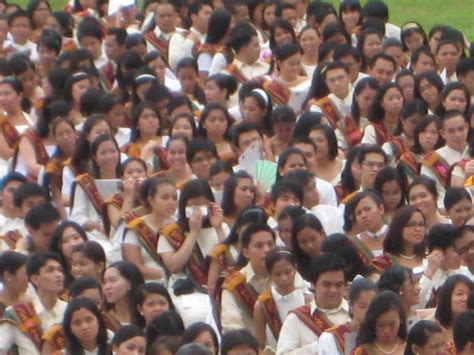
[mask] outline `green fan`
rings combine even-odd
[[[256,180],[261,184],[268,190],[272,187],[276,180],[277,168],[277,164],[273,162],[266,160],[259,160],[256,164]]]

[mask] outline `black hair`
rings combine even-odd
[[[275,37],[276,29],[279,28],[283,29],[286,32],[291,34],[292,38],[292,43],[297,43],[295,31],[289,22],[281,18],[277,17],[273,23],[270,28],[270,34],[269,45],[271,50],[273,51],[276,47],[277,45]]]
[[[254,99],[261,110],[267,111],[264,117],[262,117],[261,128],[262,129],[267,132],[271,132],[271,123],[270,119],[272,112],[273,108],[272,101],[271,97],[263,90],[253,89],[245,94],[242,99],[242,101],[250,97]],[[245,122],[245,120],[242,121]]]
[[[290,106],[282,105],[283,106],[279,106],[274,109],[271,115],[271,119],[272,125],[273,125],[280,122],[284,122],[295,123],[296,121],[296,115],[294,111]]]
[[[321,124],[317,126],[316,126],[311,129],[311,131],[316,130],[317,130],[321,131],[324,135],[328,145],[328,154],[329,160],[334,161],[337,157],[339,153],[339,150],[337,138],[334,129],[327,124]]]
[[[385,270],[382,274],[380,278],[377,282],[377,285],[380,291],[389,290],[397,294],[401,292],[404,283],[408,276],[411,281],[415,281],[415,277],[411,269],[403,266],[398,265],[394,265]]]
[[[114,346],[119,346],[126,341],[133,338],[137,337],[141,337],[145,338],[145,335],[142,329],[137,326],[133,324],[129,324],[121,327],[115,333],[111,341],[111,345]]]
[[[303,187],[304,188],[311,182],[313,182],[314,177],[315,177],[313,173],[307,170],[303,169],[298,169],[288,172],[288,174],[284,177],[290,180],[294,180],[298,185]],[[293,206],[296,207],[300,207],[298,206]]]
[[[407,192],[407,197],[409,201],[409,199],[410,191],[416,186],[421,185],[425,187],[428,192],[432,195],[434,200],[436,201],[438,197],[438,194],[435,181],[425,175],[420,175],[413,180],[409,186]]]
[[[102,314],[93,301],[86,297],[78,297],[73,299],[69,302],[64,314],[63,323],[62,321],[65,339],[65,348],[68,353],[72,355],[80,355],[84,353],[84,350],[79,340],[74,334],[71,328],[71,324],[74,312],[84,308],[94,315],[98,324],[98,333],[96,339],[98,347],[97,355],[106,355],[108,348],[107,329]]]
[[[389,11],[388,7],[385,3],[373,1],[369,1],[362,7],[363,16],[367,18],[375,17],[385,22],[387,22],[389,18]]]
[[[30,228],[34,230],[38,230],[42,224],[47,224],[55,222],[60,220],[59,214],[57,210],[54,206],[49,203],[42,203],[31,208],[28,212],[25,217],[25,225]]]
[[[54,123],[59,117],[64,118],[68,117],[71,109],[71,105],[67,102],[62,100],[55,100],[46,105],[43,109],[36,123],[36,131],[41,138],[46,138],[49,133],[50,125]]]
[[[319,279],[324,273],[329,272],[335,272],[339,271],[343,273],[345,282],[345,265],[344,260],[339,255],[332,253],[324,253],[319,256],[315,257],[311,260],[307,275],[306,276],[306,280],[316,285]]]
[[[222,172],[225,173],[232,175],[234,172],[232,167],[229,163],[228,161],[220,160],[216,160],[215,162],[211,164],[209,171],[211,177],[216,175]]]
[[[299,116],[294,129],[294,135],[293,133],[294,140],[301,138],[308,138],[312,127],[318,125],[322,123],[323,113],[319,112],[308,111]]]
[[[347,33],[342,23],[336,21],[327,24],[322,31],[322,40],[324,41],[335,42],[337,45],[338,43],[331,38],[339,34],[343,35],[347,44],[351,43],[350,42],[350,37]]]
[[[287,247],[277,246],[276,246],[266,254],[265,259],[265,265],[268,272],[271,273],[271,271],[275,265],[275,264],[281,260],[285,260],[291,264],[296,267],[296,261],[294,256],[291,252]]]
[[[39,274],[41,268],[45,266],[49,260],[53,260],[61,264],[60,257],[56,254],[52,252],[38,252],[29,256],[26,265],[26,269],[28,277],[31,278],[31,276]]]
[[[279,67],[277,61],[283,61],[297,54],[301,54],[301,49],[297,44],[293,43],[285,43],[275,47],[273,50],[274,67],[279,70]]]
[[[243,134],[254,131],[258,132],[261,137],[263,135],[262,134],[259,128],[255,123],[247,122],[243,122],[233,126],[230,132],[231,133],[231,137],[232,143],[235,147],[240,147],[239,142],[240,136]]]
[[[311,99],[315,99],[317,100],[328,95],[330,93],[328,87],[326,83],[326,77],[329,71],[337,69],[343,69],[349,75],[349,70],[346,64],[337,60],[332,62],[323,62],[319,64],[315,71],[311,82],[311,86],[309,90],[303,107],[307,106]]]
[[[120,177],[120,149],[114,137],[110,134],[100,134],[91,142],[90,147],[90,157],[92,162],[93,170],[93,175],[98,178],[99,174],[99,167],[93,158],[97,153],[98,149],[102,143],[110,141],[114,144],[117,150],[118,159],[117,164],[115,171],[116,175]],[[71,205],[71,210],[73,207]]]
[[[250,205],[243,209],[240,213],[235,223],[232,227],[227,237],[223,242],[223,244],[232,245],[238,242],[242,231],[242,227],[246,225],[251,223],[256,224],[265,224],[267,221],[267,216],[265,211],[262,207],[255,205]]]
[[[15,181],[19,182],[23,184],[23,183],[27,182],[27,178],[22,174],[17,172],[10,172],[3,176],[3,177],[1,180],[1,189],[4,189],[9,182]]]
[[[93,278],[84,276],[77,279],[73,281],[70,285],[68,290],[68,294],[71,299],[78,297],[85,291],[91,289],[97,289],[101,294],[101,285],[94,279]]]
[[[241,244],[242,249],[247,248],[248,248],[254,235],[260,232],[266,232],[270,233],[275,242],[276,236],[273,230],[266,224],[261,223],[263,224],[252,224],[247,227],[241,234],[240,238]]]
[[[421,320],[416,322],[413,326],[409,331],[406,345],[404,355],[416,355],[416,353],[412,351],[412,346],[415,345],[421,347],[425,346],[428,342],[431,336],[435,333],[442,333],[442,329],[436,322],[429,320]]]
[[[383,35],[383,33],[381,33],[381,31],[374,27],[370,27],[365,29],[364,29],[359,36],[357,44],[357,48],[361,54],[362,58],[361,69],[366,70],[368,65],[371,58],[367,58],[364,53],[363,49],[364,49],[365,42],[368,36],[373,35],[377,35],[382,43]],[[385,30],[383,23],[380,25],[383,27],[383,31]],[[396,67],[396,65],[393,66]]]
[[[61,27],[62,35],[68,38],[70,38],[73,36],[73,32],[74,22],[72,15],[65,11],[54,11],[52,14],[55,18],[60,26]]]
[[[474,341],[474,338],[472,330],[474,326],[474,310],[469,310],[462,313],[454,320],[453,325],[453,335],[455,346],[458,351],[463,351],[467,344]]]
[[[422,80],[424,79],[426,80],[437,89],[439,95],[443,91],[444,85],[443,81],[439,75],[436,71],[428,71],[422,73],[415,76],[415,83],[414,96],[415,98],[423,100],[421,93],[420,85]]]
[[[440,122],[438,117],[434,115],[426,115],[419,120],[416,125],[414,131],[414,139],[413,137],[414,142],[411,151],[416,154],[423,154],[423,149],[419,140],[419,136],[427,127],[433,123],[434,123],[438,131],[441,127],[440,126]],[[440,147],[442,143],[441,137],[439,135],[438,141],[434,148],[436,149]]]
[[[173,95],[171,96],[167,105],[167,110],[170,115],[171,115],[174,110],[180,107],[185,106],[189,109],[190,113],[190,115],[193,111],[192,103],[190,99],[185,95]]]
[[[82,257],[90,260],[96,264],[102,263],[105,271],[106,263],[106,255],[104,250],[102,246],[97,242],[92,240],[88,240],[81,244],[74,246],[72,253],[78,252],[82,254]]]
[[[48,1],[46,0],[30,0],[27,5],[26,12],[28,13],[31,23],[33,26],[33,28],[37,28],[33,18],[34,12],[38,9],[39,5],[43,3],[46,4],[47,7],[49,11],[51,11],[51,7]]]
[[[206,82],[213,81],[215,82],[218,87],[222,90],[226,89],[227,91],[227,99],[229,99],[231,95],[233,95],[236,91],[238,87],[238,84],[236,80],[233,76],[225,74],[219,73],[207,77]]]
[[[259,345],[258,341],[252,334],[249,330],[245,329],[238,329],[236,330],[231,330],[227,332],[222,335],[221,344],[221,355],[228,355],[229,352],[234,349],[244,345],[249,347],[257,353],[258,353],[259,349]]]
[[[322,2],[315,13],[314,12],[315,18],[315,22],[319,25],[321,25],[324,20],[327,16],[332,14],[336,17],[337,17],[337,13],[335,7],[334,9],[334,5],[328,2],[323,2],[323,4]]]
[[[385,114],[385,110],[382,106],[382,102],[384,97],[388,90],[393,88],[397,89],[400,93],[403,100],[403,94],[401,89],[397,83],[390,82],[380,87],[375,96],[372,103],[371,107],[369,108],[369,112],[368,117],[369,121],[374,122],[383,121]]]
[[[178,209],[178,224],[184,231],[188,231],[189,229],[188,219],[185,211],[188,200],[199,197],[203,197],[207,198],[211,202],[215,202],[214,196],[210,187],[207,181],[200,179],[192,179],[185,184],[182,188],[179,198]],[[204,223],[205,226],[209,224],[208,218],[205,218]]]
[[[395,310],[399,313],[400,323],[398,333],[399,338],[404,341],[407,335],[407,323],[405,314],[398,295],[391,291],[382,291],[373,299],[369,307],[364,320],[361,325],[357,338],[357,344],[371,343],[375,341],[376,337],[376,321],[381,315],[391,310]]]
[[[11,28],[13,23],[16,18],[24,17],[28,19],[31,28],[33,24],[28,14],[25,10],[19,8],[9,15],[8,20],[8,27]]]
[[[474,60],[473,56],[468,58],[462,58],[456,66],[456,73],[457,77],[466,76],[469,72],[474,71]]]
[[[436,309],[435,316],[436,320],[444,327],[447,328],[452,327],[455,316],[452,309],[451,302],[453,291],[457,284],[462,283],[468,287],[470,291],[470,294],[472,294],[474,290],[474,285],[472,281],[466,276],[461,274],[450,275],[441,287],[438,300],[438,305]]]
[[[257,37],[257,33],[253,25],[248,21],[241,21],[234,25],[230,30],[228,34],[226,42],[226,46],[233,50],[235,53],[239,53],[241,49],[249,44],[253,37]]]
[[[188,57],[187,58],[183,58],[177,63],[176,72],[178,74],[180,70],[187,68],[193,69],[197,75],[199,72],[196,60],[194,58]],[[197,81],[194,87],[193,94],[193,95],[199,103],[203,105],[206,104],[206,100],[204,91],[203,91],[198,82]]]
[[[253,185],[253,180],[251,176],[244,170],[240,170],[232,174],[227,180],[224,184],[224,187],[222,201],[222,207],[224,216],[231,216],[237,212],[237,207],[234,200],[235,191],[237,188],[239,180],[243,179],[247,179],[251,180]],[[254,189],[254,197],[251,204],[254,204],[256,199],[256,192]]]
[[[414,21],[410,21],[410,22],[404,24],[401,29],[401,36],[402,48],[404,52],[408,52],[408,48],[405,41],[411,34],[416,33],[420,34],[423,38],[423,45],[428,45],[428,39],[425,32],[423,28],[419,23]]]
[[[341,183],[342,187],[347,193],[351,193],[357,189],[356,182],[352,173],[351,167],[354,162],[358,162],[358,156],[362,149],[361,146],[357,146],[348,150],[346,157],[346,162],[344,167],[341,173]]]
[[[276,181],[271,190],[270,194],[272,203],[275,204],[278,199],[282,194],[287,193],[291,193],[295,195],[302,203],[304,196],[302,187],[297,184],[293,181],[287,178],[283,178]]]
[[[14,274],[21,268],[27,264],[28,258],[27,256],[21,253],[16,252],[8,250],[0,253],[0,282],[4,282],[4,273],[7,272],[10,274]]]
[[[332,253],[340,256],[344,261],[345,267],[344,269],[345,279],[350,282],[354,280],[353,285],[356,281],[354,278],[358,275],[368,277],[373,271],[364,262],[361,258],[353,242],[345,234],[339,233],[332,234],[323,240],[321,244],[321,253]],[[349,301],[354,300],[358,297],[358,295],[351,298],[351,294],[349,294]]]
[[[186,152],[186,156],[188,163],[191,163],[197,153],[202,151],[209,152],[213,155],[215,159],[218,159],[218,155],[215,144],[210,140],[203,137],[198,136],[189,142],[187,146]]]
[[[362,292],[367,291],[373,291],[377,294],[379,290],[377,286],[374,282],[369,279],[363,278],[356,278],[351,284],[349,290],[348,300],[351,305],[353,305],[357,300]]]
[[[414,115],[418,115],[422,117],[426,116],[428,113],[428,108],[424,101],[417,99],[413,99],[405,102],[400,113],[400,118],[397,124],[396,134],[400,134],[403,132],[402,121],[404,121],[410,117]]]
[[[383,149],[378,145],[372,144],[366,144],[362,145],[357,157],[359,164],[363,164],[367,155],[370,154],[376,154],[380,155],[385,158],[384,159],[385,164],[387,162],[387,158],[385,153]]]
[[[154,318],[146,328],[146,341],[147,347],[149,350],[153,342],[153,341],[164,336],[176,336],[181,337],[185,330],[185,327],[182,319],[178,312],[170,310],[161,313]]]
[[[403,206],[396,211],[393,217],[383,243],[384,252],[393,254],[397,255],[403,252],[403,246],[404,240],[402,234],[403,230],[406,226],[409,221],[415,213],[419,213],[423,217],[423,221],[426,223],[425,217],[421,211],[416,207],[412,205]],[[416,246],[414,252],[416,256],[420,257],[424,257],[425,249],[426,249],[425,238],[420,244]]]
[[[462,82],[456,81],[454,82],[450,82],[445,85],[440,95],[441,99],[438,107],[436,112],[439,116],[443,118],[442,120],[443,122],[445,118],[445,114],[447,114],[446,109],[443,102],[452,91],[456,90],[460,90],[463,92],[466,102],[466,106],[464,110],[461,114],[466,118],[468,113],[470,104],[470,94],[468,88]]]
[[[307,163],[306,158],[303,152],[299,149],[295,147],[291,147],[287,148],[280,154],[278,158],[277,169],[277,174],[276,179],[279,180],[283,177],[280,172],[280,168],[281,170],[286,164],[290,157],[294,155],[298,155],[302,158],[305,165],[305,167]]]
[[[104,37],[101,24],[95,17],[90,16],[88,17],[84,17],[78,25],[77,30],[77,39],[80,43],[83,37],[92,37],[102,42],[103,37]]]
[[[448,187],[445,194],[444,201],[444,205],[446,210],[449,211],[454,205],[463,200],[467,200],[472,203],[472,198],[470,193],[463,187]]]
[[[413,70],[413,68],[414,64],[418,62],[421,56],[424,55],[430,57],[434,65],[435,59],[433,54],[428,46],[423,45],[415,50],[411,56],[410,61],[410,69]]]
[[[101,96],[106,93],[100,88],[94,87],[90,87],[92,88],[87,89],[80,98],[79,103],[79,110],[82,115],[86,117],[91,115],[97,112],[97,105],[100,100]]]
[[[386,182],[396,181],[400,188],[400,201],[396,208],[403,206],[406,202],[406,196],[405,194],[408,183],[406,176],[399,169],[392,167],[384,167],[377,175],[374,182],[374,190],[383,198],[383,187]]]
[[[335,61],[339,61],[344,57],[349,56],[353,57],[354,60],[359,63],[362,59],[362,55],[359,49],[348,44],[340,44],[334,49],[333,56],[333,60]]]
[[[57,57],[61,51],[62,45],[62,38],[60,34],[54,30],[53,29],[45,28],[41,33],[40,37],[39,37],[37,46],[38,48],[43,47],[53,51],[56,53]]]
[[[137,51],[133,49],[133,47],[141,45],[147,45],[146,41],[142,33],[134,32],[136,33],[128,34],[127,36],[124,43],[127,50],[131,50],[136,52]]]
[[[208,30],[205,42],[207,44],[218,44],[225,37],[229,30],[232,16],[230,12],[226,10],[215,10],[209,19],[208,26]]]
[[[338,45],[337,43],[330,41],[326,41],[328,42],[322,42],[320,46],[319,45],[318,56],[318,65],[316,69],[317,71],[319,67],[319,63],[325,63],[330,62],[330,59],[328,58]]]
[[[204,123],[211,112],[215,110],[218,110],[222,112],[227,122],[227,126],[223,136],[226,141],[229,136],[229,131],[234,121],[230,115],[226,107],[219,103],[207,103],[201,113],[199,123],[198,130],[198,134],[204,137],[207,137],[207,132],[204,127]]]
[[[195,342],[196,338],[198,338],[202,333],[206,332],[210,333],[213,343],[214,347],[216,350],[219,348],[219,344],[216,332],[209,324],[202,322],[196,322],[187,327],[185,331],[183,332],[181,342],[182,340],[182,345],[193,343]]]
[[[432,226],[428,232],[426,238],[428,251],[430,252],[435,249],[439,249],[445,251],[450,247],[454,247],[454,240],[452,237],[456,232],[456,228],[451,224],[443,224],[439,223]]]
[[[162,124],[159,113],[155,105],[146,101],[144,101],[133,107],[131,114],[132,121],[131,128],[130,138],[130,142],[136,142],[140,137],[140,133],[138,129],[138,125],[140,117],[145,109],[151,110],[157,117],[156,117],[159,122],[159,126],[155,134],[159,136],[161,133],[161,128]]]
[[[145,102],[146,101],[148,101],[154,103],[158,103],[158,102],[163,100],[164,99],[169,99],[173,96],[172,95],[169,89],[165,86],[158,83],[154,83],[147,89],[144,95]]]
[[[125,43],[126,38],[127,36],[127,32],[125,29],[117,27],[111,27],[113,28],[108,28],[106,32],[106,35],[114,36],[116,41],[119,46],[123,46]]]

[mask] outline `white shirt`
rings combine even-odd
[[[18,345],[19,355],[31,355],[40,354],[36,347],[27,335],[22,332],[15,325],[5,322],[0,324],[0,344],[0,355],[6,355],[13,345]],[[62,322],[64,313],[67,307],[67,303],[59,299],[51,310],[46,310],[37,296],[35,296],[32,301],[33,306],[40,321],[42,330],[45,331],[49,329],[52,325]]]
[[[324,180],[317,177],[316,176],[315,181],[316,187],[318,191],[320,198],[320,204],[324,204],[329,205],[336,207],[338,206],[337,197],[334,188],[332,184]]]
[[[194,57],[192,52],[193,48],[196,43],[192,39],[186,38],[182,32],[175,32],[175,34],[171,37],[169,41],[168,58],[168,62],[170,69],[174,72],[176,72],[177,65],[180,60],[187,57]],[[191,27],[189,31],[197,37],[199,45],[205,43],[206,34],[202,34],[193,27]]]
[[[12,47],[16,52],[21,52],[29,56],[30,60],[34,62],[38,62],[39,58],[39,56],[37,50],[37,45],[29,40],[24,44],[19,44],[12,41],[14,40],[8,41],[10,40],[6,40],[3,45],[4,48]]]
[[[130,140],[130,137],[131,129],[126,127],[119,127],[114,137],[118,144],[120,148],[127,144]]]
[[[108,59],[106,55],[105,55],[103,51],[102,50],[100,57],[94,60],[94,64],[97,69],[99,69],[106,65],[108,61]]]
[[[319,337],[300,320],[294,313],[290,313],[283,323],[278,342],[276,354],[279,355],[298,355],[317,354]],[[350,320],[348,312],[348,303],[344,298],[338,308],[331,310],[326,310],[320,309],[325,315],[334,325],[343,324]],[[311,304],[311,314],[313,314],[317,307],[316,303],[313,301]]]
[[[234,58],[233,63],[237,69],[246,79],[250,80],[268,74],[269,69],[270,65],[264,61],[258,60],[251,64],[244,63]],[[225,72],[223,74],[229,74],[231,73]]]
[[[401,40],[401,28],[395,25],[390,23],[386,23],[385,26],[385,37],[390,38],[395,38],[399,40]]]
[[[331,205],[319,204],[311,208],[311,213],[313,213],[320,221],[327,236],[336,233],[344,233],[343,226],[344,222],[343,213],[340,209]]]
[[[462,153],[447,146],[446,145],[436,150],[440,157],[444,159],[450,166],[452,166],[461,160],[469,158],[469,148],[467,144]],[[429,177],[435,181],[437,189],[438,195],[438,208],[444,208],[444,198],[446,190],[435,174],[432,169],[428,167],[424,164],[422,164],[420,173]]]
[[[333,104],[337,109],[340,116],[342,117],[351,114],[352,96],[353,96],[351,91],[350,89],[348,95],[344,98],[342,99],[336,96],[335,94],[331,93],[327,96]],[[313,105],[310,107],[310,111],[317,112],[323,112],[321,108],[317,105]]]
[[[209,76],[219,73],[225,69],[228,65],[229,64],[227,61],[226,56],[222,53],[217,52],[214,56],[211,62],[211,65],[209,69]]]
[[[448,83],[458,81],[457,78],[456,72],[455,72],[449,77],[448,78],[447,70],[445,67],[439,74],[442,80],[445,85]]]
[[[8,232],[17,230],[23,237],[27,236],[28,232],[24,223],[24,220],[20,218],[10,218],[3,216],[5,215],[0,215],[0,235],[4,235]],[[0,252],[5,251],[10,249],[8,245],[4,241],[0,239]]]

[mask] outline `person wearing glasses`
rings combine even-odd
[[[463,263],[468,269],[461,272],[469,277],[474,282],[474,225],[470,225],[469,222],[461,228],[457,230],[454,236],[454,246],[457,252]]]
[[[208,139],[202,137],[198,137],[190,141],[187,146],[186,153],[186,157],[189,164],[194,177],[208,181],[210,180],[210,168],[212,164],[218,159],[218,155],[216,147],[213,142]]]

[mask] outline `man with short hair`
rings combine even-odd
[[[213,142],[205,138],[201,137],[197,137],[188,143],[187,148],[186,155],[188,163],[190,166],[193,173],[197,178],[202,179],[208,181],[210,180],[210,167],[214,161],[218,160],[218,156],[216,148]]]
[[[474,60],[473,56],[468,58],[464,58],[460,60],[456,67],[456,75],[459,81],[465,85],[468,89],[470,93],[471,100],[471,104],[474,103]]]
[[[9,15],[8,22],[9,32],[11,36],[11,40],[6,40],[3,46],[5,55],[14,52],[20,52],[24,54],[32,60],[36,62],[39,58],[36,43],[33,43],[30,39],[32,32],[32,21],[26,11],[21,9],[18,9]]]
[[[360,66],[362,62],[362,55],[358,49],[348,44],[341,44],[336,47],[333,54],[333,60],[343,62],[348,68],[352,87],[355,87],[360,80],[368,76],[368,75],[360,71]]]
[[[455,346],[456,346],[457,354],[462,355],[470,355],[474,354],[474,310],[469,310],[462,313],[454,319],[453,326],[453,335]]]
[[[463,274],[467,275],[474,282],[474,226],[470,225],[465,225],[457,230],[454,236],[454,245],[457,252],[459,256],[468,270],[464,270]]]
[[[28,261],[26,266],[29,279],[36,289],[37,294],[31,302],[16,304],[6,309],[0,328],[0,353],[5,354],[12,350],[20,355],[33,355],[40,354],[42,349],[43,335],[51,326],[62,322],[67,303],[59,299],[58,296],[64,287],[64,273],[59,255],[49,252],[41,252],[32,255]]]
[[[345,264],[343,259],[339,256],[332,253],[326,253],[322,255],[314,258],[309,269],[310,273],[308,281],[314,284],[314,299],[310,304],[298,308],[290,312],[284,321],[279,336],[276,355],[290,354],[317,354],[319,338],[324,331],[333,326],[343,324],[349,321],[349,309],[347,301],[344,298],[345,287],[346,283],[344,271]]]
[[[380,86],[384,85],[392,81],[397,67],[396,62],[392,57],[385,53],[376,53],[373,57],[369,59],[368,66],[367,74],[376,79]]]
[[[378,173],[386,166],[387,160],[386,156],[384,152],[379,146],[373,145],[366,145],[362,147],[362,148],[358,156],[358,161],[361,167],[361,184],[360,191],[368,189],[373,189],[374,185],[375,179]]]

